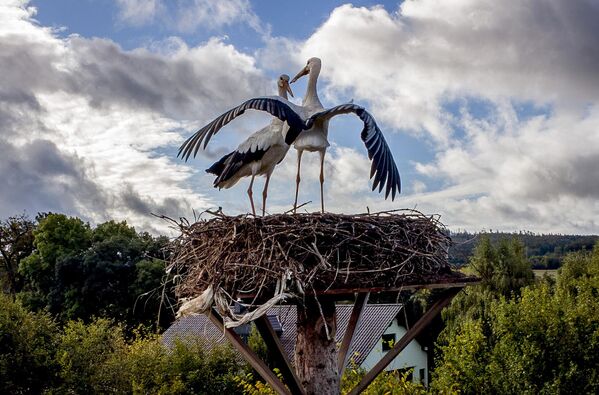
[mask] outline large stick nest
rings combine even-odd
[[[185,300],[193,298],[202,299],[191,310],[205,310],[215,302],[221,312],[234,319],[225,309],[233,300],[243,299],[255,302],[271,298],[275,295],[300,296],[308,292],[317,293],[324,291],[363,288],[397,288],[405,285],[431,283],[452,271],[447,261],[450,240],[445,229],[436,216],[426,216],[416,211],[406,210],[371,214],[345,215],[326,213],[289,215],[283,214],[255,217],[246,215],[231,217],[218,212],[193,224],[179,223],[182,233],[176,244],[172,267],[181,275],[176,294]]]

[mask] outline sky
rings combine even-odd
[[[167,224],[151,214],[192,219],[204,210],[221,207],[230,215],[248,212],[247,179],[225,191],[212,188],[213,178],[203,170],[242,142],[245,137],[269,123],[268,115],[248,112],[225,127],[196,158],[186,163],[177,158],[178,147],[191,134],[223,112],[252,97],[276,94],[276,78],[283,73],[294,76],[312,56],[323,60],[317,89],[325,108],[352,100],[370,110],[388,141],[402,178],[402,194],[392,202],[370,188],[368,154],[360,139],[361,121],[353,115],[338,116],[331,121],[325,169],[325,205],[329,212],[346,213],[414,208],[428,215],[438,215],[451,230],[599,234],[599,0],[522,0],[514,3],[489,0],[324,1],[236,0],[0,0],[0,219],[21,213],[60,212],[81,217],[93,224],[112,219],[125,220],[140,230],[168,233]],[[285,212],[293,206],[297,154],[292,148],[271,179],[267,212]],[[318,154],[304,154],[299,201],[308,212],[319,210]],[[307,84],[304,78],[291,86],[299,104]],[[258,207],[264,181],[261,177],[253,184]]]

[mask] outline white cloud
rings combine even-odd
[[[429,138],[434,144],[435,160],[413,164],[424,179],[404,180],[412,189],[405,189],[398,203],[385,202],[375,193],[358,192],[368,181],[366,175],[351,171],[345,156],[329,156],[333,167],[345,168],[353,177],[345,177],[326,193],[333,201],[329,208],[339,211],[363,211],[366,205],[373,209],[416,207],[426,212],[439,212],[451,226],[472,229],[527,229],[550,232],[598,232],[599,170],[598,93],[599,47],[599,5],[592,1],[552,1],[526,0],[510,6],[491,0],[445,2],[434,0],[404,1],[396,13],[389,13],[383,7],[361,8],[345,5],[334,10],[326,21],[303,43],[275,37],[259,55],[273,64],[298,63],[298,56],[280,57],[287,48],[297,48],[301,60],[316,56],[323,58],[320,89],[327,98],[352,97],[369,107],[380,122],[400,130]],[[483,102],[486,108],[484,115],[471,108]],[[530,105],[533,111],[518,111],[520,104]]]
[[[190,189],[196,172],[174,157],[178,144],[200,124],[229,107],[233,101],[239,101],[271,85],[255,66],[253,59],[216,39],[191,48],[181,44],[170,52],[154,53],[144,49],[125,51],[109,40],[75,37],[59,38],[52,29],[42,27],[33,21],[34,9],[24,9],[25,3],[16,2],[0,10],[0,47],[0,145],[3,155],[0,178],[10,180],[11,187],[0,194],[0,216],[4,217],[25,209],[34,214],[38,211],[54,210],[82,216],[91,221],[125,218],[135,225],[148,229],[156,229],[156,219],[150,216],[150,212],[174,216],[191,215],[191,209],[201,210],[213,205],[207,194]]]
[[[442,2],[436,0],[404,1],[395,14],[381,8],[340,7],[304,42],[265,35],[265,45],[251,56],[216,38],[191,48],[175,36],[129,52],[107,39],[59,38],[55,31],[34,22],[35,10],[20,0],[0,4],[0,154],[0,176],[12,185],[0,191],[0,216],[12,215],[21,209],[64,211],[98,221],[108,218],[124,218],[147,229],[157,226],[149,211],[188,216],[190,209],[221,205],[229,214],[249,210],[244,182],[228,191],[212,192],[211,177],[174,159],[174,148],[195,128],[249,96],[272,94],[275,87],[262,70],[294,72],[311,55],[323,58],[320,90],[324,99],[344,101],[351,97],[370,109],[385,129],[412,133],[433,150],[433,160],[413,158],[416,177],[403,177],[404,191],[393,203],[369,189],[369,162],[362,147],[356,150],[333,144],[326,160],[326,208],[338,212],[361,212],[415,207],[426,213],[440,213],[451,228],[595,233],[599,232],[599,130],[599,80],[596,76],[599,69],[599,6],[593,1],[524,0],[510,6],[491,0]],[[247,1],[211,2],[186,0],[168,4],[158,0],[149,2],[121,1],[122,10],[135,10],[123,23],[154,23],[163,15],[170,29],[193,31],[199,24],[213,30],[244,22],[258,31],[263,28]],[[292,149],[273,177],[269,197],[271,212],[291,209],[297,157]],[[246,114],[218,135],[196,163],[204,164],[234,147],[243,136],[230,131],[250,132],[267,122],[265,118]],[[311,200],[308,210],[319,209],[318,154],[303,155],[300,202]],[[517,110],[521,104],[532,107],[532,111]],[[475,110],[483,102],[486,111]]]
[[[261,22],[258,17],[253,11],[249,0],[227,0],[223,1],[203,0],[189,0],[185,1],[179,1],[179,7],[177,13],[177,28],[181,31],[194,31],[199,27],[216,28],[229,25],[240,22],[246,23],[255,30],[259,32],[265,32]]]
[[[119,21],[136,26],[139,26],[153,21],[157,14],[163,10],[163,6],[160,0],[115,0],[119,9],[118,17]]]
[[[262,35],[269,35],[270,27],[262,22],[252,9],[249,0],[178,0],[174,1],[156,0],[115,0],[119,10],[118,14],[119,22],[135,26],[157,23],[173,31],[181,33],[192,33],[200,28],[209,30],[213,30],[239,23],[244,23]]]
[[[445,101],[466,95],[485,98],[493,101],[508,98],[563,105],[578,104],[596,100],[599,84],[596,74],[599,64],[599,51],[596,40],[599,30],[596,18],[599,11],[597,3],[582,0],[569,2],[529,0],[511,6],[492,0],[443,2],[434,0],[404,1],[396,14],[390,14],[383,7],[361,8],[345,5],[334,10],[330,16],[302,46],[302,58],[317,56],[323,58],[323,76],[332,89],[353,90],[356,99],[369,100],[376,116],[395,127],[428,133],[440,144],[449,144],[451,136],[449,120],[442,108]]]
[[[411,188],[413,193],[417,194],[425,192],[427,188],[426,184],[420,180],[414,180],[412,183],[412,188]]]
[[[397,203],[393,203],[383,200],[383,194],[371,191],[369,179],[370,162],[365,153],[354,149],[333,144],[327,151],[325,158],[325,182],[324,186],[325,194],[325,210],[333,212],[365,212],[367,206],[376,208],[385,209],[391,205],[397,206]],[[295,181],[297,170],[297,152],[291,148],[282,164],[277,167],[270,184],[270,191],[274,199],[272,203],[274,211],[286,211],[292,209],[295,190]],[[302,207],[302,210],[313,211],[320,210],[320,159],[317,153],[305,152],[302,157],[300,191],[298,200],[299,204],[311,202]]]
[[[585,115],[563,111],[549,116],[543,115],[518,121],[507,133],[501,123],[492,125],[465,119],[464,126],[473,137],[458,143],[456,147],[439,152],[435,161],[421,168],[426,175],[436,177],[454,185],[460,185],[464,190],[451,198],[459,201],[480,213],[484,211],[495,216],[494,222],[509,228],[534,228],[546,231],[560,231],[597,232],[599,206],[596,202],[599,195],[599,134],[596,129],[599,122],[599,108],[593,105]],[[434,193],[429,198],[436,198]]]

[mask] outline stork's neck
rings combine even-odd
[[[287,100],[288,100],[288,96],[287,91],[283,85],[283,87],[279,85],[278,86],[278,95],[283,98]]]
[[[306,93],[303,100],[303,106],[318,105],[322,108],[322,105],[319,99],[317,91],[317,81],[320,71],[320,65],[316,65],[318,66],[313,66],[310,70]]]

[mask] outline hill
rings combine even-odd
[[[449,250],[450,262],[455,265],[460,266],[467,264],[468,259],[482,234],[488,235],[493,243],[502,239],[517,238],[523,242],[527,249],[527,256],[532,262],[533,268],[538,269],[554,269],[560,267],[564,256],[570,252],[584,250],[590,251],[599,238],[597,235],[572,235],[550,234],[535,234],[531,232],[506,233],[502,232],[479,233],[457,232],[450,232],[453,243]]]

